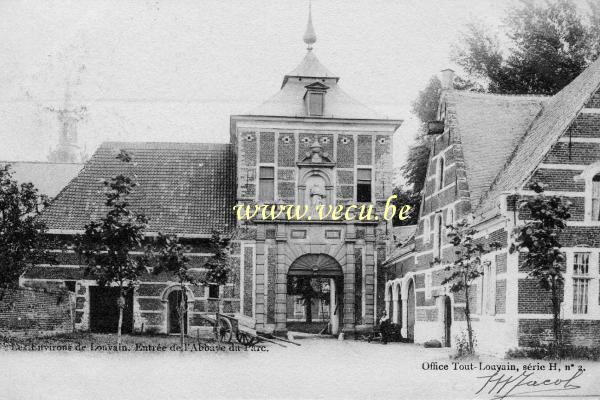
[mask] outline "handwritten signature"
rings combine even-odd
[[[477,377],[480,379],[486,379],[484,383],[476,394],[484,393],[486,389],[488,394],[493,395],[492,400],[504,399],[509,397],[513,397],[527,393],[575,390],[581,388],[573,382],[583,374],[583,370],[576,370],[569,379],[551,378],[533,378],[535,372],[524,371],[519,375],[512,375],[504,374],[498,371],[491,375]],[[528,390],[517,391],[518,387],[522,389],[527,386]]]

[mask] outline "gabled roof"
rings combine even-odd
[[[234,155],[229,144],[185,143],[158,143],[144,142],[138,143],[108,142],[101,145],[79,174],[71,181],[42,214],[42,218],[51,230],[81,230],[88,221],[101,218],[106,211],[102,180],[120,174],[136,175],[138,184],[130,199],[131,208],[146,215],[149,219],[148,232],[162,232],[183,235],[209,235],[214,228],[224,233],[233,228],[235,222],[232,208],[235,203],[235,166]],[[132,163],[123,163],[115,158],[122,148],[132,156]]]
[[[446,95],[446,102],[450,105],[454,104],[455,113],[449,115],[449,124],[455,124],[457,133],[461,143],[467,177],[471,203],[473,207],[477,205],[482,194],[488,189],[494,178],[505,164],[511,153],[541,108],[546,97],[498,95],[464,91],[449,91]]]
[[[83,167],[84,163],[63,163],[41,162],[5,161],[0,161],[2,167],[9,163],[13,172],[13,178],[19,183],[33,183],[40,193],[50,197],[54,197],[74,178]]]
[[[563,134],[589,99],[600,88],[600,57],[575,79],[558,93],[547,101],[540,113],[516,147],[506,165],[495,178],[490,189],[480,203],[479,208],[483,211],[492,208],[495,200],[501,193],[516,189],[523,185],[554,144]]]

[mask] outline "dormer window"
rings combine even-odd
[[[304,87],[307,89],[304,97],[306,109],[309,116],[324,116],[325,96],[326,92],[329,88],[329,87],[319,82],[315,82],[311,84]]]
[[[323,110],[324,100],[323,102],[324,93],[319,93],[315,92],[311,93],[309,91],[309,99],[308,103],[309,109],[309,114],[315,116],[323,116]]]

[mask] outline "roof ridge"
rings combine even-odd
[[[500,93],[482,92],[466,90],[454,90],[450,92],[458,95],[466,95],[469,97],[485,97],[496,98],[525,99],[529,99],[533,100],[538,99],[550,99],[554,96],[550,95],[540,94],[508,94]]]
[[[59,162],[37,161],[11,160],[13,161],[4,160],[0,160],[0,164],[4,164],[4,163],[8,164],[19,163],[38,164],[42,164],[63,165],[83,165],[86,163],[82,162],[78,163],[74,162]]]
[[[171,147],[186,148],[190,146],[205,147],[226,147],[231,145],[231,143],[223,142],[178,142],[144,141],[133,141],[129,142],[125,141],[105,141],[100,144],[99,148],[103,147],[126,146],[141,148],[146,147],[159,146],[163,148],[167,147]]]

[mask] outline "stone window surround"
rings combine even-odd
[[[580,175],[575,176],[575,181],[582,181],[585,183],[584,202],[584,223],[591,224],[600,224],[600,221],[592,221],[592,199],[593,193],[592,189],[593,185],[593,179],[596,175],[600,174],[600,160],[588,166],[584,169]]]
[[[600,318],[600,296],[599,292],[600,288],[600,249],[596,248],[586,247],[582,247],[563,248],[566,255],[566,270],[564,276],[564,300],[561,306],[561,313],[565,319],[596,319]],[[588,307],[588,312],[585,314],[577,314],[573,313],[573,276],[574,254],[579,252],[586,253],[590,253],[589,266]]]

